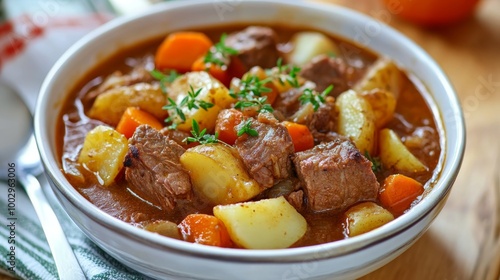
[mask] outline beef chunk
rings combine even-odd
[[[300,211],[303,209],[304,205],[304,194],[303,190],[299,190],[291,193],[286,197],[287,201],[296,209],[299,211]]]
[[[344,141],[348,141],[349,139],[348,137],[341,135],[335,132],[331,131],[324,133],[325,132],[312,131],[313,136],[315,144],[316,145],[317,145],[324,142],[329,142],[339,140]]]
[[[280,93],[277,99],[273,105],[274,110],[280,112],[284,119],[290,118],[300,107],[300,103],[299,98],[303,92],[303,88],[292,88],[288,90]]]
[[[227,37],[225,42],[227,46],[233,48],[239,52],[238,56],[246,67],[249,69],[254,66],[260,66],[263,68],[270,68],[275,66],[277,61],[280,56],[276,46],[276,35],[273,29],[267,27],[251,26],[243,30],[232,34]]]
[[[325,133],[331,131],[336,131],[337,116],[338,116],[333,98],[329,97],[325,103],[320,105],[317,111],[314,112],[311,117],[306,123],[306,124],[311,131],[316,131]]]
[[[327,132],[336,130],[337,117],[337,113],[335,105],[335,101],[333,97],[327,97],[325,103],[320,105],[317,111],[314,111],[312,107],[305,107],[300,105],[299,97],[303,94],[304,88],[292,88],[281,93],[273,106],[275,113],[279,112],[278,116],[284,120],[290,120],[290,121],[306,125],[312,131]]]
[[[169,139],[174,141],[181,146],[185,148],[187,148],[188,145],[184,141],[186,138],[191,136],[192,135],[188,133],[183,131],[177,130],[173,130],[166,127],[160,131],[160,132]]]
[[[371,168],[371,162],[363,156],[351,142],[338,139],[332,142],[323,143],[309,150],[297,153],[293,159],[299,178],[302,183],[307,196],[308,206],[310,209],[317,212],[330,210],[335,211],[341,211],[360,201],[375,200],[379,189],[379,184]]]
[[[300,76],[313,82],[316,84],[316,90],[320,92],[324,91],[328,86],[333,85],[334,87],[330,95],[337,97],[341,93],[349,89],[348,80],[349,72],[353,72],[353,69],[345,63],[343,59],[330,57],[326,55],[319,55],[313,59],[301,69]]]
[[[292,165],[290,157],[294,152],[293,144],[290,136],[286,128],[282,125],[270,114],[259,114],[257,120],[252,119],[251,128],[258,132],[258,136],[250,136],[245,134],[236,140],[235,145],[250,175],[264,188],[270,188],[278,182],[289,177],[292,172]]]
[[[137,129],[129,141],[129,150],[125,158],[124,166],[126,167],[125,173],[125,177],[133,189],[145,195],[154,204],[161,206],[163,210],[172,211],[176,204],[176,200],[183,199],[191,199],[192,195],[192,189],[189,174],[183,168],[180,163],[179,158],[185,151],[185,149],[172,140],[170,140],[159,131],[146,125],[141,125]]]

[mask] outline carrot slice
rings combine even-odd
[[[216,124],[215,130],[218,134],[218,139],[230,145],[233,145],[238,137],[237,135],[236,126],[242,122],[244,116],[242,112],[235,109],[226,109],[228,110],[223,110],[219,113]]]
[[[228,87],[232,77],[230,77],[229,72],[224,69],[220,66],[214,64],[208,63],[208,64],[204,62],[204,56],[202,56],[199,58],[192,64],[191,69],[193,71],[206,71],[216,79],[222,83],[227,87]]]
[[[379,193],[379,199],[383,207],[387,209],[391,212],[396,216],[403,214],[407,209],[409,209],[413,201],[424,192],[423,185],[417,181],[411,178],[401,174],[395,174],[389,176],[385,179],[382,187]]]
[[[304,125],[292,122],[284,121],[283,124],[287,129],[292,139],[294,146],[295,152],[303,151],[310,149],[314,147],[314,139],[308,127]]]
[[[189,71],[192,65],[198,58],[206,53],[214,43],[204,34],[200,32],[177,32],[168,35],[160,45],[155,55],[155,67],[161,70],[168,69],[174,69],[182,73]]]
[[[195,243],[220,247],[232,247],[233,243],[225,226],[221,220],[214,216],[205,214],[189,214],[178,226],[182,235],[184,240]]]
[[[151,114],[138,108],[134,107],[128,107],[125,111],[120,120],[115,130],[122,134],[127,138],[130,138],[133,134],[138,126],[142,124],[147,124],[156,129],[159,130],[163,128],[163,126],[160,121],[159,121]]]
[[[245,66],[242,63],[237,57],[231,57],[229,65],[220,67],[222,66],[204,62],[205,56],[201,56],[195,61],[191,67],[191,71],[206,71],[211,74],[211,75],[222,83],[227,87],[230,87],[231,80],[235,77],[240,78],[242,77],[246,70]]]

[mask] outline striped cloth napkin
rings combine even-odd
[[[128,11],[115,6],[113,2],[125,4],[132,1],[108,1],[100,0],[78,1],[60,0],[54,1],[36,0],[5,0],[0,2],[0,12],[7,14],[8,20],[0,20],[0,83],[5,84],[20,93],[32,111],[35,105],[36,96],[43,80],[49,69],[61,54],[73,43],[91,30],[117,15]],[[21,186],[16,186],[15,217],[15,225],[10,224],[8,209],[8,185],[4,182],[0,182],[0,279],[18,278],[23,279],[58,279],[57,271],[42,229],[32,206]],[[46,194],[58,217],[87,279],[150,279],[122,265],[95,245],[70,219],[57,201],[44,175],[39,178]],[[2,149],[2,141],[0,137],[0,149]],[[143,7],[148,2],[143,0]],[[10,160],[3,158],[0,162]]]

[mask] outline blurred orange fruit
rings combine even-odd
[[[430,26],[446,25],[460,21],[470,16],[474,11],[477,4],[480,0],[383,0],[384,3],[391,12],[407,20],[421,25]]]

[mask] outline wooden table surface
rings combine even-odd
[[[401,20],[396,15],[388,13],[379,0],[316,0],[344,5],[380,19],[402,32],[421,46],[441,65],[455,87],[462,103],[465,115],[467,131],[467,146],[461,170],[446,204],[443,210],[423,236],[407,251],[387,265],[361,279],[382,279],[386,280],[395,279],[415,280],[419,279],[463,279],[486,280],[500,279],[500,141],[500,0],[483,0],[472,18],[455,25],[438,29],[425,29]]]

